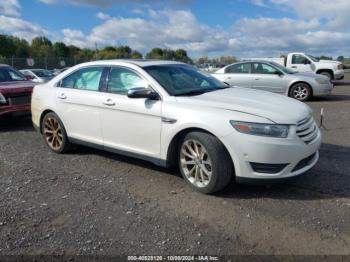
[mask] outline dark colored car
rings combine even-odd
[[[35,83],[27,80],[25,76],[13,68],[7,65],[0,65],[0,117],[8,115],[23,115],[30,114],[31,95]]]

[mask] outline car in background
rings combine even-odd
[[[229,65],[215,72],[213,76],[222,81],[230,85],[273,92],[289,96],[300,101],[306,101],[315,96],[330,95],[334,86],[326,76],[316,74],[311,72],[299,73],[293,70],[287,68],[275,62],[257,60],[253,61],[240,62]]]
[[[252,61],[257,60],[272,61],[291,69],[300,72],[314,72],[314,73],[326,76],[329,80],[340,80],[344,78],[344,67],[342,63],[338,61],[330,60],[321,60],[311,55],[300,53],[290,53],[284,56],[277,58],[245,58],[241,60],[246,61]]]
[[[51,70],[51,72],[54,76],[58,75],[63,72],[70,68],[71,67],[64,67],[66,68],[56,69]]]
[[[68,151],[72,143],[80,144],[146,160],[162,166],[177,166],[185,179],[193,188],[203,193],[212,193],[221,189],[232,181],[267,180],[281,179],[300,175],[315,165],[319,157],[318,152],[321,141],[321,134],[313,118],[311,109],[305,104],[293,99],[272,93],[242,88],[232,88],[217,80],[212,75],[187,64],[172,61],[132,60],[108,60],[80,64],[66,71],[47,83],[35,86],[32,98],[32,118],[34,126],[40,131],[48,148],[57,153],[63,153]]]
[[[48,70],[44,69],[23,69],[19,71],[27,77],[27,79],[34,81],[32,82],[43,83],[47,82],[50,80],[54,77],[54,74]]]
[[[26,77],[18,71],[11,67],[7,65],[0,65],[0,117],[11,115],[19,115],[30,114],[31,95],[35,83],[31,81],[28,81]]]

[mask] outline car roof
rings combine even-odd
[[[10,67],[10,65],[4,64],[0,64],[0,67]]]
[[[114,64],[118,65],[120,63],[127,63],[136,65],[142,67],[157,65],[161,65],[180,64],[186,64],[184,63],[175,61],[167,60],[160,60],[140,59],[113,59],[111,60],[101,60],[84,63],[82,64],[87,65],[93,65],[108,64],[112,65]]]

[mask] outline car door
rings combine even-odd
[[[286,80],[283,73],[279,70],[271,65],[264,63],[260,62],[256,62],[252,64],[252,74],[253,78],[252,83],[252,88],[255,89],[273,92],[278,93],[285,93],[286,88]]]
[[[241,63],[237,64],[234,64],[226,68],[221,80],[231,85],[232,86],[236,86],[250,88],[251,86],[252,81],[251,68],[251,63]]]
[[[301,54],[293,54],[292,57],[292,61],[291,68],[299,72],[312,72],[311,65],[312,63],[308,58]]]
[[[162,100],[153,100],[142,98],[128,98],[127,91],[132,88],[149,86],[148,82],[137,72],[129,68],[118,66],[113,66],[110,69],[105,85],[105,89],[103,95],[104,104],[101,110],[101,122],[104,147],[110,148],[132,153],[139,155],[155,158],[159,158],[160,154],[161,118]]]
[[[99,90],[102,80],[103,73],[106,68],[100,66],[84,67],[76,71],[66,77],[59,82],[56,92],[56,103],[57,113],[63,122],[67,132],[68,137],[102,146],[103,144],[101,129],[100,115],[99,108],[101,104],[101,98],[102,94]]]

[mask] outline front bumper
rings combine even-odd
[[[344,79],[344,70],[336,70],[334,73],[334,80],[340,80]]]
[[[249,179],[272,180],[288,178],[296,176],[306,172],[310,169],[317,163],[319,156],[318,152],[321,142],[321,134],[318,129],[316,138],[311,144],[307,144],[300,139],[296,134],[284,139],[276,138],[262,137],[238,133],[236,132],[224,138],[223,142],[228,150],[233,160],[235,168],[235,173],[237,180],[244,179],[242,178]],[[285,166],[282,170],[275,173],[259,172],[254,171],[251,163],[258,163],[270,165],[277,164],[285,164]]]
[[[313,95],[316,96],[328,95],[331,94],[332,90],[333,90],[334,86],[330,81],[328,84],[319,84],[317,83],[313,85]]]

